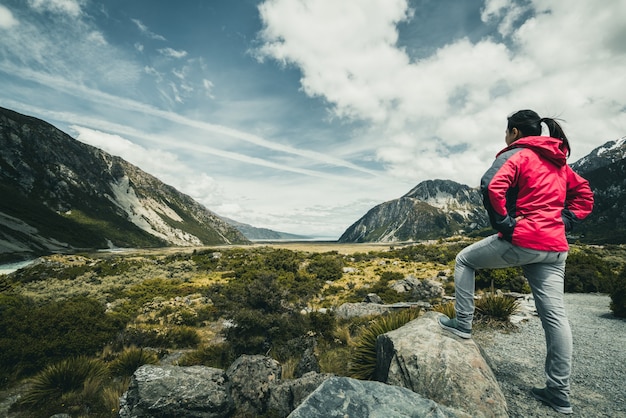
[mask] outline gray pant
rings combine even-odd
[[[475,269],[498,268],[521,266],[532,290],[537,311],[540,317],[545,334],[547,350],[545,362],[546,384],[555,394],[565,399],[569,396],[569,384],[572,356],[572,336],[563,301],[565,264],[568,252],[547,252],[523,248],[510,243],[493,235],[471,245],[462,250],[456,257],[455,274],[455,281],[457,321],[461,327],[471,329],[474,312]]]

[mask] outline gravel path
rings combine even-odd
[[[565,294],[567,314],[572,327],[574,352],[570,400],[576,417],[626,417],[626,320],[613,318],[609,307],[610,299],[607,295],[589,294]],[[510,417],[564,417],[556,412],[531,397],[530,390],[533,386],[543,386],[545,382],[543,364],[546,352],[544,334],[538,317],[532,315],[529,319],[519,324],[517,330],[506,332],[477,332],[474,338],[485,351],[507,401]]]

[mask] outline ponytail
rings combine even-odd
[[[569,156],[571,152],[570,144],[562,128],[559,123],[555,119],[551,118],[541,118],[539,123],[545,123],[548,127],[550,136],[554,138],[561,139],[565,148],[567,151],[567,156]]]
[[[521,137],[532,136],[540,136],[542,132],[541,125],[543,123],[547,126],[551,137],[559,139],[563,142],[562,149],[566,150],[568,156],[570,155],[571,151],[568,139],[559,123],[553,118],[542,118],[535,112],[531,110],[520,110],[507,117],[507,128],[510,132],[513,128],[517,128],[521,133]]]

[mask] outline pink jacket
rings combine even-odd
[[[591,213],[593,206],[593,194],[587,181],[573,171],[566,163],[566,147],[560,139],[540,136],[522,137],[506,148],[499,152],[492,166],[481,179],[481,189],[484,205],[488,212],[492,227],[498,231],[501,237],[518,246],[537,250],[563,252],[569,249],[565,232],[571,230],[574,223],[585,218]]]

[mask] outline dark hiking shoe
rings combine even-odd
[[[464,339],[471,339],[471,329],[464,328],[458,325],[456,317],[451,319],[445,316],[438,317],[438,322],[441,328],[450,332]]]
[[[550,392],[548,388],[533,388],[531,391],[533,397],[551,407],[556,411],[560,413],[567,414],[572,414],[573,410],[569,401],[556,396]]]

